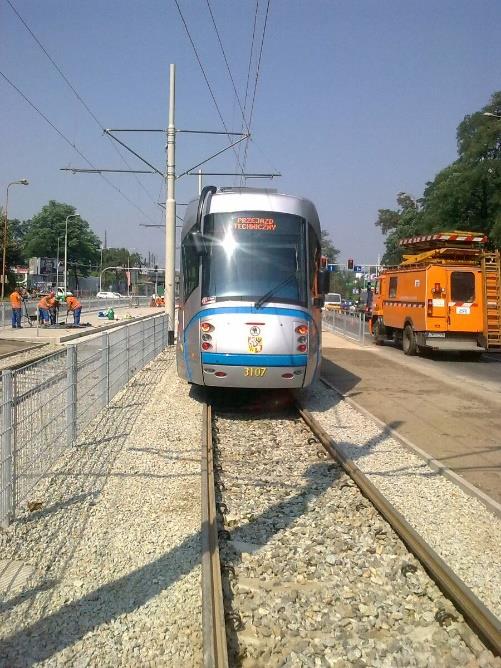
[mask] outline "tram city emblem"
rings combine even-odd
[[[260,328],[256,326],[252,326],[250,329],[250,335],[248,338],[248,349],[250,353],[258,353],[262,352],[263,347],[262,342],[262,338],[260,335]]]

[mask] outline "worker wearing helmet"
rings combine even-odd
[[[65,298],[67,304],[68,312],[73,311],[74,323],[75,327],[80,325],[80,319],[82,307],[80,303],[77,298],[72,295],[67,295]]]
[[[49,313],[50,305],[49,296],[45,295],[46,296],[42,296],[38,304],[39,320],[42,324],[42,326],[49,326]]]

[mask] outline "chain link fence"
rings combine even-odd
[[[81,433],[93,419],[125,385],[133,375],[161,352],[167,346],[168,330],[168,315],[161,313],[97,335],[87,340],[73,344],[38,361],[2,372],[0,487],[0,522],[3,527],[11,522],[20,503],[25,500],[34,486],[47,472],[64,449],[73,445]]]
[[[336,311],[334,310],[324,310],[322,319],[323,327],[346,338],[356,341],[364,345],[370,338],[364,313]]]

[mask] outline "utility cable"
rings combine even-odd
[[[247,74],[246,86],[244,100],[244,117],[247,108],[248,90],[249,90],[250,76],[254,51],[254,46],[258,13],[259,9],[259,0],[256,0],[256,7],[254,15],[254,20],[249,59]],[[239,146],[238,151],[239,158],[241,151],[241,146]],[[244,128],[244,124],[242,124],[242,132]],[[243,177],[241,180],[241,186],[243,181]],[[246,127],[247,125],[246,121],[245,123]]]
[[[252,124],[254,106],[258,82],[262,57],[264,41],[265,39],[269,10],[271,0],[267,0],[267,4],[265,18],[261,42],[257,66],[251,107],[248,126],[250,130]],[[244,152],[243,166],[245,167],[247,159],[248,145],[247,141]]]
[[[89,166],[97,171],[97,169],[78,147],[67,138],[62,131],[57,128],[54,124],[18,87],[0,70],[0,76],[30,105],[55,131],[72,149],[76,151]],[[116,191],[130,204],[146,218],[152,222],[156,222],[147,214],[135,203],[129,198],[112,182],[102,174],[100,174],[101,178]]]
[[[236,99],[238,103],[241,112],[242,118],[246,133],[249,134],[244,112],[236,87],[226,54],[222,42],[212,10],[210,3],[210,0],[206,0],[208,8],[216,34],[218,41],[219,45],[221,49],[228,73],[232,84]]]
[[[20,21],[46,56],[59,74],[98,126],[104,132],[104,126],[90,108],[69,80],[60,67],[52,57],[47,50],[21,15],[14,5],[11,0],[5,0],[9,5]],[[131,169],[130,165],[110,137],[107,138],[110,144],[127,167]],[[133,175],[137,182],[149,198],[153,199],[151,194],[137,176]]]
[[[199,65],[213,101],[222,124],[225,131],[228,136],[228,139],[231,145],[231,140],[228,129],[223,117],[211,86],[194,42],[191,35],[186,21],[179,5],[178,0],[174,0],[188,37],[195,54],[195,56]],[[239,171],[241,171],[243,176],[244,171],[235,148],[233,148],[238,163]]]

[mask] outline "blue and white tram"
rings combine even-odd
[[[180,303],[178,314],[177,364],[179,375],[191,383],[208,386],[258,388],[298,388],[310,385],[319,370],[321,355],[321,311],[324,293],[328,291],[328,276],[321,266],[319,219],[314,205],[307,199],[277,193],[273,190],[238,187],[226,188],[204,187],[200,198],[188,204],[182,229]]]

